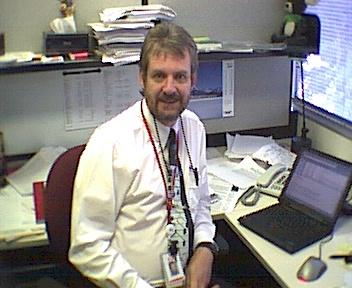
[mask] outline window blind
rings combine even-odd
[[[305,100],[312,104],[344,119],[352,122],[352,23],[352,5],[350,0],[320,0],[316,6],[308,6],[305,13],[318,15],[321,23],[320,48],[320,55],[311,55],[307,57],[307,61],[303,65],[304,73]],[[296,96],[300,97],[300,92]],[[295,91],[299,92],[299,88]]]

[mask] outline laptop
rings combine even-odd
[[[333,232],[334,227],[352,182],[352,164],[321,152],[312,149],[308,149],[301,152],[294,164],[291,172],[284,187],[278,203],[250,214],[240,217],[238,220],[240,224],[256,233],[287,252],[292,254],[329,235]]]

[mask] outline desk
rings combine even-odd
[[[271,197],[262,195],[256,206],[250,207],[246,207],[239,203],[233,212],[224,214],[223,218],[245,245],[249,248],[251,252],[274,278],[281,287],[300,287],[315,288],[330,287],[343,287],[345,273],[352,272],[352,266],[350,269],[345,265],[343,260],[333,260],[329,259],[330,255],[334,254],[341,249],[342,245],[351,239],[352,223],[351,218],[344,217],[340,217],[335,227],[335,233],[333,239],[322,246],[322,258],[326,263],[328,267],[326,271],[318,280],[308,283],[304,283],[297,279],[296,273],[301,264],[310,256],[318,256],[319,252],[319,242],[309,246],[291,255],[272,244],[246,228],[240,225],[237,219],[246,214],[273,204],[278,201]]]
[[[214,220],[224,220],[238,237],[249,249],[251,253],[282,287],[305,287],[309,288],[322,287],[341,287],[344,283],[344,277],[349,271],[343,260],[332,260],[328,257],[340,251],[343,245],[352,240],[352,236],[349,235],[352,230],[352,220],[346,217],[340,217],[336,225],[334,238],[322,246],[322,259],[327,263],[328,269],[318,280],[308,283],[303,283],[297,279],[296,274],[298,269],[309,256],[318,256],[319,252],[319,242],[309,246],[292,255],[284,251],[247,229],[241,226],[237,220],[241,216],[273,204],[278,200],[269,196],[261,195],[258,204],[252,207],[244,206],[239,202],[232,212],[225,213],[221,212],[213,213]],[[39,246],[48,244],[46,234],[41,236],[27,237],[15,242],[0,242],[0,249],[12,249],[33,246]],[[213,157],[223,153],[223,149],[217,148],[221,150],[212,151]],[[211,159],[211,151],[207,151],[207,157]],[[232,253],[236,253],[235,246]],[[350,272],[352,275],[352,266]]]
[[[333,287],[342,287],[345,273],[350,272],[342,260],[332,260],[328,257],[340,250],[343,244],[352,239],[350,233],[352,230],[352,221],[346,217],[340,217],[336,225],[334,238],[322,246],[322,259],[327,263],[328,269],[319,279],[313,282],[307,283],[300,282],[296,277],[296,273],[300,265],[310,256],[318,256],[319,250],[319,243],[314,244],[292,255],[289,254],[247,229],[241,226],[237,220],[241,216],[267,206],[274,204],[277,200],[271,197],[262,195],[257,205],[252,207],[246,207],[239,202],[233,212],[227,213],[217,213],[213,216],[214,220],[224,220],[239,238],[250,250],[252,254],[256,257],[266,270],[270,273],[280,286],[285,287],[303,287],[310,288]],[[8,250],[21,248],[48,245],[47,234],[38,236],[28,237],[22,239],[18,241],[8,243],[4,242],[0,242],[0,250]],[[350,271],[352,274],[352,266]]]

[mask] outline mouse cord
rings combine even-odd
[[[320,240],[319,247],[319,253],[318,258],[321,259],[322,255],[322,248],[323,244],[325,244],[333,239],[333,233],[330,234],[330,235],[321,241]]]

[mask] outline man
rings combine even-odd
[[[165,267],[162,260],[164,255],[176,256],[186,271],[185,287],[199,288],[208,287],[216,248],[213,241],[215,230],[210,214],[206,164],[205,137],[205,129],[197,116],[186,108],[189,102],[191,88],[195,85],[198,62],[196,45],[189,34],[182,27],[169,23],[161,23],[149,31],[142,48],[139,75],[144,98],[111,120],[98,127],[91,137],[82,155],[76,177],[73,200],[71,242],[69,259],[84,275],[101,287],[152,287],[165,280]],[[168,147],[170,127],[176,132],[176,164],[170,165],[168,158]]]

